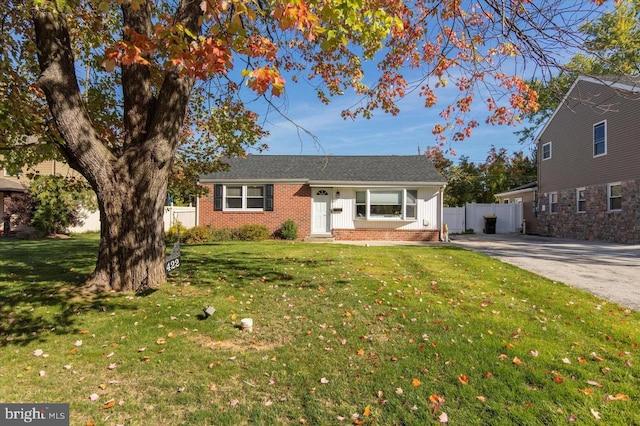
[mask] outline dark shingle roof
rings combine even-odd
[[[355,182],[445,184],[445,180],[437,171],[430,160],[425,156],[421,155],[411,156],[331,156],[277,155],[250,155],[245,158],[229,158],[224,161],[230,165],[229,171],[224,171],[201,176],[201,182],[254,181],[302,181],[312,183],[338,183]]]
[[[0,178],[0,192],[26,192],[25,188],[22,184],[6,179]]]
[[[622,85],[625,90],[636,92],[640,90],[640,76],[620,75],[599,75],[591,77],[595,79],[599,80],[605,83],[617,84]]]

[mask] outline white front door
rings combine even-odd
[[[312,188],[312,212],[312,234],[325,234],[330,233],[330,216],[329,211],[331,200],[331,190],[328,188]]]

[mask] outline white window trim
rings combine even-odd
[[[621,186],[621,182],[616,182],[612,183],[607,184],[607,211],[614,212],[620,212],[622,209],[622,204],[620,209],[612,209],[610,208],[611,204],[611,187],[614,186]],[[622,200],[622,187],[621,190],[621,194],[619,198]]]
[[[592,154],[594,158],[603,156],[607,154],[608,143],[607,130],[607,120],[603,120],[593,125],[592,140]],[[595,127],[603,124],[604,126],[604,152],[600,154],[595,154]]]
[[[264,185],[242,185],[224,184],[223,187],[223,201],[222,199],[223,207],[223,211],[252,211],[256,212],[259,211],[264,211],[264,204],[265,192]],[[247,207],[247,199],[253,197],[248,197],[248,187],[254,187],[257,186],[263,186],[263,202],[261,208],[251,208]],[[227,197],[227,187],[242,187],[242,208],[228,208],[226,203]]]
[[[576,188],[576,212],[581,213],[585,213],[586,211],[586,188],[584,187],[580,187],[582,188]],[[585,203],[585,208],[584,210],[580,210],[579,206],[580,204],[580,200],[579,195],[580,191],[585,191],[585,199],[583,200]]]
[[[418,190],[414,188],[368,188],[361,192],[366,192],[365,209],[365,217],[354,216],[354,220],[381,221],[403,221],[414,222],[418,220],[419,213],[418,212]],[[378,191],[402,191],[402,211],[401,215],[394,217],[372,216],[370,214],[370,198],[371,193]],[[415,217],[407,217],[406,215],[407,199],[408,201],[407,191],[416,191]],[[356,203],[357,196],[354,200],[354,212],[356,212],[358,203]]]
[[[549,195],[549,212],[550,214],[554,214],[558,213],[559,200],[558,197],[558,192],[550,192]],[[554,204],[553,201],[552,202],[554,194],[556,199],[555,205],[558,207],[556,207],[556,211],[554,211],[553,206]]]
[[[552,143],[550,140],[549,142],[543,143],[542,145],[541,156],[543,162],[552,158]],[[545,158],[544,155],[544,147],[548,145],[549,147],[549,156]]]

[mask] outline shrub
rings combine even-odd
[[[296,240],[298,237],[298,229],[296,224],[293,220],[289,219],[283,223],[280,229],[278,234],[282,239],[289,240]]]
[[[200,244],[208,242],[212,240],[212,229],[206,226],[197,226],[192,228],[191,228],[184,231],[183,238],[184,243],[189,244]]]
[[[183,239],[187,228],[178,221],[168,229],[165,233],[165,244],[171,244],[178,240],[178,234],[182,240]]]
[[[235,232],[236,238],[243,241],[259,241],[268,239],[271,236],[267,227],[263,225],[252,224],[250,225],[244,225],[238,228]]]
[[[81,208],[83,206],[90,211],[95,211],[97,205],[93,191],[87,182],[83,180],[55,175],[48,176],[36,175],[30,184],[29,195],[35,203],[32,225],[40,232],[46,234],[65,233],[70,226],[80,226],[83,222],[84,218]]]
[[[11,223],[12,228],[18,225],[30,225],[33,217],[36,206],[35,201],[30,197],[28,193],[16,193],[5,199],[5,212],[10,215]]]
[[[230,241],[234,239],[234,231],[229,228],[211,228],[211,237],[210,241],[221,242]]]

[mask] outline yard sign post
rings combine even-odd
[[[178,237],[172,249],[165,262],[165,271],[167,275],[171,272],[175,270],[180,268],[181,263],[180,242],[180,228],[178,225],[177,230],[178,232],[177,237]],[[181,272],[179,269],[179,279],[181,284]]]

